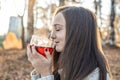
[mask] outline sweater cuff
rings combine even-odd
[[[31,72],[30,76],[31,74],[31,80],[38,80],[36,79],[41,78],[41,75],[37,73],[35,69]]]
[[[51,75],[43,77],[36,79],[39,80],[54,80],[54,75]]]
[[[46,77],[41,77],[41,75],[37,73],[35,69],[31,72],[30,76],[31,74],[31,80],[54,80],[54,75],[44,76]]]

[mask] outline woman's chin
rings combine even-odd
[[[60,49],[56,47],[56,51],[58,52],[62,52],[62,49]]]

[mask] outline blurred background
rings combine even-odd
[[[30,80],[30,73],[33,69],[32,65],[28,62],[26,54],[26,44],[30,42],[31,36],[34,34],[47,37],[49,34],[51,30],[51,22],[53,14],[53,13],[57,7],[64,5],[78,6],[82,6],[89,9],[94,12],[97,16],[98,25],[102,43],[103,49],[110,65],[111,71],[113,76],[113,80],[120,80],[120,0],[0,0],[0,80]]]

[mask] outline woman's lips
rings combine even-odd
[[[56,46],[58,46],[59,42],[56,42]]]

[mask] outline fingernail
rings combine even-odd
[[[33,46],[34,46],[34,44],[30,45]]]

